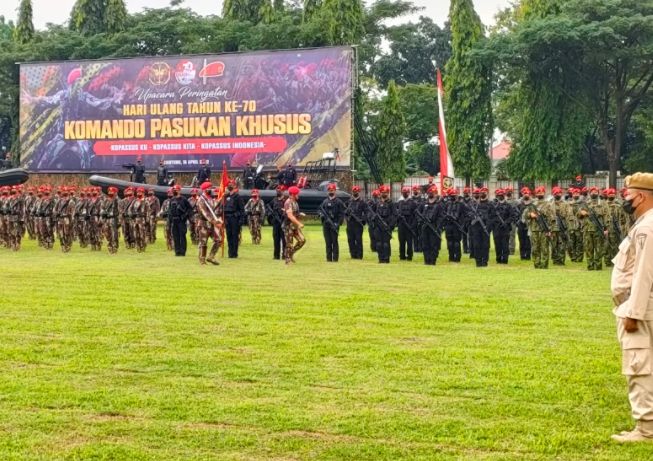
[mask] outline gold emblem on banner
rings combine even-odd
[[[454,186],[454,179],[450,177],[444,177],[443,184],[444,187],[448,189],[449,188],[453,188]]]
[[[167,63],[163,62],[157,62],[151,65],[149,76],[149,80],[152,85],[160,86],[166,84],[170,81],[171,73],[171,68]]]

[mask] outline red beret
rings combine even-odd
[[[480,190],[481,193],[488,193],[488,188],[486,187],[482,187]]]
[[[300,193],[300,189],[299,188],[295,186],[291,186],[288,190],[289,194],[292,195],[297,195]]]
[[[174,186],[174,190],[177,191],[181,191],[182,187],[181,189],[181,185],[178,185],[178,184]]]
[[[140,187],[137,189],[137,193],[139,194],[143,194],[145,191],[146,190],[142,187]]]
[[[553,195],[561,195],[563,191],[562,190],[560,187],[556,186],[557,187],[553,187],[552,192]]]
[[[544,186],[540,186],[536,188],[535,189],[535,193],[536,195],[541,194],[545,194],[546,192],[546,190]]]
[[[372,195],[373,197],[377,197],[381,194],[380,193],[379,189],[376,189],[372,191]]]
[[[428,189],[428,193],[438,194],[438,191],[437,186],[433,185],[431,185]]]
[[[336,184],[334,183],[329,183],[327,186],[327,190],[330,191],[335,191],[336,189]]]
[[[470,187],[464,187],[463,189],[463,193],[470,193],[471,191]]]
[[[259,191],[258,189],[254,189],[251,191],[251,195],[254,196],[259,196]]]
[[[209,181],[205,181],[207,182],[202,183],[200,187],[200,188],[202,191],[206,191],[206,190],[211,188],[212,186],[212,185]]]
[[[420,185],[416,184],[412,186],[412,190],[415,191],[415,190],[419,191],[421,187]]]
[[[590,192],[599,192],[599,191],[598,187],[591,187],[590,190]]]
[[[499,196],[497,195],[505,195],[505,194],[504,190],[499,188],[500,189],[496,189],[495,194],[495,195]]]
[[[360,192],[361,188],[358,186],[353,186],[352,191],[353,192]]]

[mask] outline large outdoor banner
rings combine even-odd
[[[53,172],[102,172],[121,171],[121,166],[142,159],[147,169],[154,169],[162,159],[172,171],[196,171],[201,161],[206,160],[217,167],[225,159],[230,168],[242,167],[248,161],[270,167],[293,163],[299,166],[322,158],[324,153],[337,151],[337,167],[350,167],[351,148],[352,86],[354,58],[352,48],[338,48],[274,51],[206,56],[160,57],[94,61],[21,64],[20,120],[21,160],[24,167],[32,171]]]

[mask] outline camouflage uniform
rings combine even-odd
[[[34,194],[33,188],[30,188],[26,197],[25,198],[25,203],[24,210],[23,219],[28,236],[29,240],[35,240],[36,236],[35,225],[32,212],[33,207],[36,201],[36,197]]]
[[[107,243],[109,253],[116,254],[119,246],[119,199],[114,195],[117,193],[117,189],[108,191],[110,192],[109,196],[102,201],[101,208],[102,227]]]
[[[297,219],[299,215],[299,206],[297,202],[291,198],[284,203],[284,222],[283,227],[285,239],[284,258],[287,264],[294,261],[294,255],[305,245],[306,241],[300,227],[288,219],[288,213],[292,212]]]
[[[197,199],[196,204],[197,216],[196,225],[199,237],[198,241],[199,247],[199,261],[203,266],[207,261],[216,265],[219,264],[215,258],[219,249],[222,244],[222,232],[220,228],[222,225],[222,206],[221,201],[212,199],[205,194]],[[213,244],[207,259],[208,241],[209,237],[213,238]]]
[[[129,208],[129,215],[131,219],[131,229],[130,231],[134,239],[134,243],[138,252],[144,252],[147,246],[147,239],[145,223],[149,213],[149,206],[147,200],[143,197],[143,193],[140,189],[137,196],[131,204]]]
[[[82,191],[76,203],[74,213],[74,231],[81,248],[86,248],[88,245],[88,238],[89,240],[88,231],[89,221],[90,217],[88,213],[88,200],[84,191]]]
[[[198,198],[194,190],[189,200],[188,200],[191,206],[191,212],[188,218],[188,228],[190,232],[191,243],[194,245],[198,245],[199,241],[199,219],[197,208],[197,204]]]
[[[153,193],[153,191],[151,191],[147,199],[149,207],[148,227],[148,242],[152,244],[156,242],[156,238],[158,217],[160,210],[160,204],[159,200]]]
[[[583,244],[587,261],[588,270],[602,270],[602,261],[605,248],[605,239],[604,230],[609,219],[609,209],[607,205],[596,198],[591,198],[580,207],[577,216],[580,221],[583,234]],[[603,229],[599,228],[593,221],[592,216],[595,216],[599,224]]]
[[[245,212],[248,217],[248,225],[252,239],[252,243],[258,246],[261,242],[261,228],[265,215],[265,207],[263,201],[258,198],[257,195],[249,200],[245,206]]]
[[[68,196],[67,192],[64,192],[56,204],[54,211],[54,215],[56,222],[57,233],[60,241],[62,251],[66,253],[70,251],[72,247],[73,237],[73,225],[74,201]]]
[[[133,249],[135,245],[135,241],[132,232],[132,226],[130,214],[130,208],[134,200],[131,189],[125,189],[125,196],[119,203],[119,207],[120,223],[122,228],[122,232],[125,243],[125,247],[128,249]]]
[[[518,219],[512,222],[509,237],[509,246],[508,244],[509,251],[509,255],[515,255],[516,249],[517,222]],[[506,195],[506,202],[514,208],[512,209],[518,210],[520,201],[518,199],[514,198],[513,193],[514,193],[513,188],[509,187],[505,189]]]
[[[7,187],[0,188],[2,192],[0,196],[0,243],[3,247],[10,248],[9,223],[9,188]]]
[[[608,195],[607,205],[609,212],[606,223],[608,230],[608,235],[606,239],[606,244],[604,252],[604,263],[606,267],[613,267],[612,259],[616,256],[619,251],[619,246],[627,232],[625,232],[624,223],[625,222],[624,215],[626,215],[621,206],[614,198],[615,191]]]
[[[564,265],[565,263],[567,249],[570,238],[569,234],[572,212],[571,206],[562,200],[556,200],[552,203],[556,217],[552,226],[551,249],[551,254],[553,265]]]
[[[580,219],[577,217],[582,203],[580,200],[580,195],[574,195],[574,200],[570,203],[571,211],[570,226],[569,224],[570,234],[568,252],[572,262],[583,262],[584,257],[583,236]]]
[[[103,224],[101,218],[102,203],[103,199],[96,194],[98,193],[94,191],[93,196],[89,204],[89,214],[90,218],[89,223],[89,242],[93,251],[101,251],[103,238],[103,230],[102,228]]]
[[[173,241],[171,229],[171,223],[169,217],[170,199],[172,196],[172,189],[168,193],[168,199],[164,200],[161,206],[158,217],[164,220],[164,235],[166,243],[166,247],[168,251],[172,251],[173,247]]]
[[[535,269],[547,269],[549,261],[549,247],[550,229],[552,229],[556,219],[553,205],[549,202],[540,199],[536,199],[529,205],[525,207],[521,219],[527,226],[532,248],[532,257]],[[531,212],[542,216],[549,230],[548,234],[546,229],[541,227],[537,219],[530,216]]]
[[[17,189],[12,189],[12,194],[9,200],[8,231],[10,247],[14,251],[18,251],[21,245],[21,241],[24,234],[24,197],[20,194],[19,194]]]

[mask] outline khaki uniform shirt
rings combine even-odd
[[[626,237],[619,246],[619,252],[613,260],[614,265],[611,282],[611,291],[615,306],[614,312],[617,317],[641,320],[653,320],[653,210],[649,210],[638,219]]]

